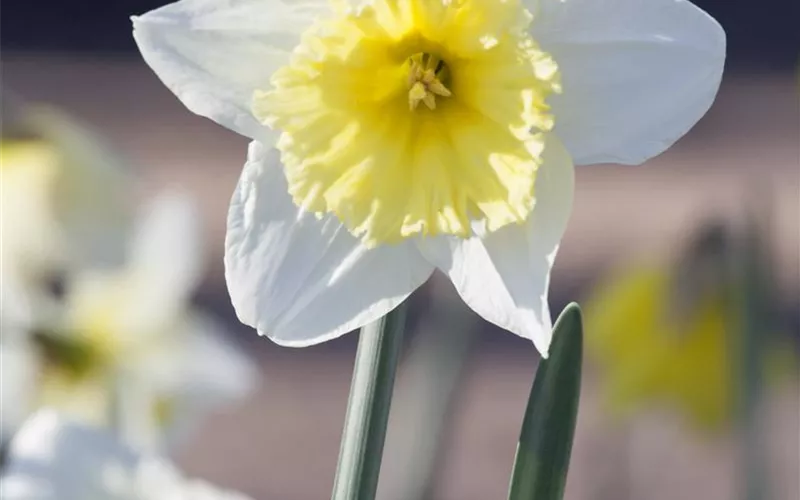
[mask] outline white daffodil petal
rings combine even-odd
[[[159,285],[149,293],[157,298],[182,303],[186,302],[202,278],[205,266],[205,258],[201,219],[194,199],[184,192],[172,191],[164,191],[148,202],[137,224],[136,232],[132,240],[129,255],[130,271],[148,275],[143,279]]]
[[[74,118],[46,105],[37,105],[26,108],[21,120],[24,127],[41,136],[58,154],[58,163],[54,167],[53,177],[51,186],[43,186],[51,200],[40,208],[52,210],[52,219],[66,247],[55,247],[56,252],[65,253],[68,261],[82,266],[93,265],[118,265],[123,261],[125,235],[129,229],[131,201],[130,188],[132,180],[126,171],[127,166],[124,160],[104,143],[103,139]]]
[[[168,191],[162,193],[147,204],[137,223],[136,231],[131,240],[127,266],[115,270],[91,269],[74,273],[67,285],[68,319],[78,331],[102,321],[108,332],[112,332],[121,345],[142,344],[147,336],[163,336],[181,316],[203,274],[204,262],[201,221],[193,199],[182,193]]]
[[[184,444],[208,415],[244,399],[255,390],[259,382],[259,372],[254,362],[225,337],[226,332],[219,322],[197,311],[192,311],[180,331],[177,339],[169,339],[160,343],[138,367],[136,375],[144,386],[152,388],[156,399],[155,412],[157,423],[164,431],[163,438],[166,449],[174,449]]]
[[[180,319],[191,293],[187,288],[180,296],[177,287],[170,290],[157,290],[163,283],[150,275],[131,269],[124,269],[119,272],[109,272],[90,270],[76,274],[67,284],[65,323],[76,332],[91,330],[96,334],[104,332],[97,340],[111,337],[119,348],[123,348],[155,342],[170,335],[171,330]],[[126,357],[122,360],[130,361],[134,358]]]
[[[231,334],[218,320],[198,311],[193,311],[188,319],[186,344],[183,359],[184,380],[178,389],[190,393],[190,396],[201,399],[205,406],[215,405],[221,401],[229,402],[244,398],[255,389],[259,379],[258,369],[253,360],[240,349],[228,338]]]
[[[227,283],[233,304],[241,321],[256,328],[277,343],[288,346],[305,346],[329,340],[377,319],[398,305],[430,276],[433,268],[410,242],[368,249],[345,229],[338,220],[329,215],[319,217],[299,209],[290,198],[277,151],[271,151],[254,141],[249,147],[248,160],[232,200],[228,218],[225,258]]]
[[[23,339],[27,337],[33,324],[48,311],[47,304],[40,300],[42,294],[40,290],[32,284],[30,279],[20,276],[20,269],[5,259],[5,247],[0,254],[0,267],[2,271],[2,279],[0,279],[0,327],[3,341]]]
[[[3,264],[3,279],[11,271],[19,278],[19,285],[26,288],[31,281],[41,278],[41,273],[63,265],[66,258],[63,230],[56,219],[52,193],[62,180],[59,155],[56,148],[44,142],[15,143],[4,139],[0,144],[0,223],[3,229],[1,260]]]
[[[91,498],[118,498],[109,494],[106,482],[117,472],[133,469],[137,459],[135,455],[105,434],[64,421],[58,414],[51,410],[42,410],[29,419],[14,438],[11,444],[0,488],[0,497],[6,500],[75,500]]]
[[[251,115],[251,99],[256,88],[268,88],[272,73],[287,62],[291,50],[298,44],[301,34],[319,14],[329,9],[326,0],[182,0],[133,18],[134,37],[145,60],[169,89],[193,112],[211,119],[240,134],[269,143],[274,135]]]
[[[28,420],[14,439],[10,447],[0,483],[0,498],[7,500],[82,500],[93,499],[116,500],[143,499],[250,500],[245,496],[236,492],[220,490],[203,481],[186,479],[170,462],[156,456],[141,456],[100,430],[69,422],[52,410],[42,410]]]
[[[53,272],[88,265],[118,265],[122,260],[124,235],[128,227],[129,209],[127,191],[131,186],[129,180],[116,156],[103,145],[100,140],[73,119],[45,106],[23,107],[10,125],[37,139],[0,139],[0,218],[3,229],[2,259],[4,274],[10,269],[26,280],[23,285],[34,287],[38,279]]]
[[[142,383],[154,390],[158,399],[157,408],[157,418],[166,431],[164,438],[169,449],[179,446],[194,432],[205,417],[225,406],[243,400],[257,388],[260,379],[258,368],[253,361],[226,336],[231,335],[218,320],[193,309],[173,339],[166,339],[154,347],[136,372]]]
[[[3,337],[0,343],[0,446],[4,446],[7,440],[24,420],[33,406],[34,402],[39,367],[38,358],[30,343],[26,342],[13,332],[9,332],[12,328],[3,327]]]
[[[705,113],[713,102],[720,83],[725,59],[725,32],[714,19],[687,0],[528,0],[534,13],[533,36],[556,60],[562,75],[563,93],[550,98],[557,132],[578,165],[609,162],[627,164],[637,164],[661,153],[688,131]]]
[[[480,238],[474,237],[464,240],[453,237],[444,237],[421,241],[420,246],[424,255],[450,278],[459,294],[472,309],[487,320],[518,335],[532,340],[539,351],[546,357],[551,339],[552,327],[547,298],[550,272],[571,211],[574,186],[574,170],[569,155],[557,138],[551,135],[547,139],[542,165],[537,174],[535,186],[536,202],[529,219],[523,225],[509,226]]]

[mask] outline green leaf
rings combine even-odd
[[[510,484],[509,500],[561,500],[563,497],[575,428],[580,393],[583,333],[581,312],[577,303],[571,303],[563,311],[555,325],[549,359],[540,362],[529,399],[522,427]]]

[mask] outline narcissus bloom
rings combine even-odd
[[[191,297],[203,274],[202,239],[198,217],[191,199],[177,193],[164,193],[148,204],[131,240],[125,265],[117,268],[85,269],[70,275],[65,285],[64,297],[52,319],[37,322],[15,335],[4,335],[0,343],[4,395],[2,411],[3,430],[10,432],[21,423],[19,419],[44,406],[52,407],[73,418],[95,425],[112,425],[119,389],[131,392],[140,404],[141,419],[147,435],[141,437],[150,446],[163,445],[162,436],[170,445],[183,436],[208,412],[243,398],[255,388],[258,372],[251,360],[226,340],[226,333],[218,323],[191,306]]]
[[[729,247],[724,246],[715,228],[698,238],[676,263],[655,261],[635,263],[610,274],[593,292],[585,307],[587,353],[601,371],[604,398],[610,410],[618,416],[626,416],[646,405],[666,407],[677,411],[699,430],[716,430],[735,419],[741,389],[742,329],[742,307],[731,302],[739,293],[731,279]],[[766,329],[762,334],[765,374],[773,382],[794,371],[796,363],[788,337]]]
[[[247,500],[247,496],[234,492],[221,490],[204,481],[185,478],[170,462],[160,457],[140,455],[101,430],[72,422],[52,410],[42,410],[31,417],[22,428],[9,447],[0,484],[0,497],[6,500]]]
[[[34,316],[41,316],[49,298],[42,290],[45,279],[88,263],[115,264],[122,261],[125,234],[129,227],[130,207],[125,189],[130,184],[121,161],[93,134],[67,116],[53,109],[39,106],[24,106],[15,117],[7,122],[4,133],[17,132],[17,138],[5,134],[0,141],[0,221],[2,236],[0,256],[3,278],[0,282],[0,320],[5,328],[21,328]]]
[[[702,427],[715,427],[729,419],[733,411],[733,342],[736,338],[730,331],[721,290],[705,294],[688,310],[686,317],[679,317],[670,311],[672,300],[672,275],[669,268],[656,265],[636,265],[611,277],[595,291],[586,308],[587,346],[590,354],[602,371],[605,400],[611,411],[618,415],[625,415],[647,404],[655,405],[662,404],[676,408]]]
[[[229,212],[225,259],[228,285],[239,318],[282,345],[302,346],[328,340],[372,321],[398,305],[437,268],[446,273],[469,306],[491,322],[529,339],[546,355],[550,340],[551,321],[547,303],[549,272],[569,216],[573,190],[573,165],[604,162],[639,163],[665,150],[707,111],[719,86],[725,54],[725,34],[712,18],[685,0],[374,0],[370,1],[184,0],[134,18],[134,35],[147,63],[188,108],[254,140]]]

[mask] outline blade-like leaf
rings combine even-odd
[[[556,322],[549,359],[542,360],[538,368],[529,399],[523,423],[510,484],[509,500],[562,500],[564,492],[576,421],[580,393],[583,333],[581,311],[577,304],[571,303],[564,310]]]

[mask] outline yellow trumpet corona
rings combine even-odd
[[[484,2],[473,0],[454,2],[397,2],[379,0],[354,11],[344,9],[330,19],[319,21],[306,31],[289,64],[273,74],[272,88],[254,92],[254,114],[264,123],[282,132],[278,144],[294,203],[316,213],[333,212],[351,232],[370,246],[398,241],[416,235],[452,234],[466,237],[472,234],[471,220],[484,220],[489,231],[526,220],[535,203],[534,184],[545,141],[537,132],[549,130],[553,123],[545,101],[550,93],[560,91],[558,69],[552,57],[540,50],[526,29],[532,16],[517,2]]]

